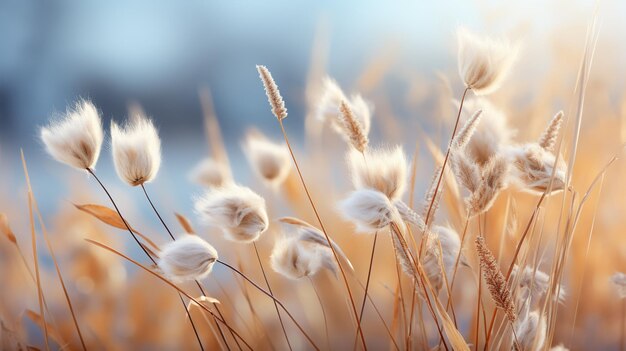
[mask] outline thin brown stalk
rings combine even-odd
[[[49,342],[48,329],[47,324],[45,321],[44,308],[43,297],[43,293],[41,285],[41,281],[38,258],[37,249],[36,236],[33,212],[33,198],[32,191],[29,187],[28,189],[29,219],[30,223],[31,235],[32,250],[36,280],[38,297],[39,307],[40,314],[43,321],[44,336],[45,346],[47,351],[50,351]],[[21,151],[22,157],[23,159],[23,151]]]
[[[322,314],[324,322],[324,329],[327,347],[328,350],[332,349],[331,348],[330,343],[330,339],[328,325],[328,321],[325,307],[324,306],[323,302],[316,286],[316,285],[313,280],[309,275],[308,277],[308,281],[309,279],[310,284],[314,291],[318,300]]]
[[[471,89],[468,87],[464,89],[464,91],[460,103],[455,124],[445,156],[441,167],[441,171],[438,178],[433,195],[433,197],[429,205],[427,213],[425,219],[426,228],[428,228],[429,223],[428,222],[435,200],[439,191],[439,187],[441,186],[441,182],[446,168],[452,147],[453,142],[455,138],[458,127],[463,106],[467,93]],[[424,246],[420,245],[420,255]],[[424,242],[422,239],[422,244]]]
[[[220,260],[216,260],[216,262],[226,267],[243,278],[245,280],[265,295],[277,303],[285,312],[311,345],[313,347],[317,350],[321,350],[317,346],[313,340],[304,330],[294,317],[284,305],[281,301],[277,299],[270,293],[253,281],[239,270],[229,264],[225,262]]]
[[[353,295],[347,279],[345,271],[337,253],[327,232],[311,196],[296,159],[291,146],[285,129],[281,119],[279,119],[279,124],[284,138],[295,166],[302,185],[319,224],[322,231],[326,239],[340,270],[346,289],[348,293],[354,317],[357,322],[357,333],[359,333],[364,349],[367,350],[367,347],[356,307]]]
[[[90,239],[85,239],[87,242],[111,252],[141,268],[165,283],[176,290],[181,294],[187,297],[202,309],[213,316],[216,319],[239,337],[250,350],[254,349],[233,329],[223,320],[216,315],[207,307],[202,303],[189,294],[184,291],[175,284],[138,262],[111,247],[97,241]]]
[[[33,193],[29,175],[24,155],[22,150],[21,157],[29,195],[29,202],[37,215],[46,245],[49,251],[50,256],[52,260],[67,303],[83,350],[87,350],[85,342],[78,323],[72,303],[70,298],[55,254],[44,222]]]
[[[301,182],[313,211],[336,261],[342,276],[350,301],[354,317],[357,323],[357,333],[359,333],[364,349],[367,350],[364,334],[362,330],[354,298],[344,269],[338,255],[326,230],[308,189],[290,143],[285,129],[283,123],[283,119],[287,117],[287,111],[277,86],[268,69],[264,66],[257,66],[263,84],[273,113],[278,120],[280,128]]]
[[[270,294],[274,295],[263,265],[260,256],[256,242],[253,242],[253,245],[258,262],[265,282],[267,287]],[[293,350],[282,319],[277,303],[274,299],[273,302],[284,336],[288,346],[290,350]]]

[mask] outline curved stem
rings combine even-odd
[[[429,206],[425,219],[425,227],[428,228],[430,218],[434,203],[437,198],[437,196],[450,154],[452,144],[456,135],[465,98],[467,93],[470,89],[468,86],[464,91],[461,99],[454,128],[452,134],[441,169],[433,195],[431,200]],[[424,240],[422,239],[420,246],[420,255],[421,255],[423,247]]]
[[[176,240],[171,231],[159,213],[147,192],[147,190],[142,182],[141,187],[146,198],[153,210],[156,215],[166,230],[173,241]],[[221,338],[225,345],[228,350],[231,350],[221,328],[219,322],[215,321],[218,330]],[[207,296],[204,290],[197,280],[195,282],[202,294],[202,295]],[[225,320],[224,316],[219,309],[216,303],[213,304],[220,317]],[[231,330],[232,336],[240,350],[242,349],[237,339]]]
[[[225,262],[220,260],[216,260],[216,262],[228,268],[235,273],[239,275],[258,290],[273,300],[283,309],[312,346],[317,350],[320,350],[309,335],[308,335],[300,325],[295,318],[287,309],[281,301],[277,299],[271,294],[257,284],[236,268],[229,264]]]
[[[156,265],[155,259],[150,255],[146,249],[140,242],[127,222],[122,215],[117,205],[111,195],[107,189],[94,172],[91,168],[85,169],[94,177],[108,197],[114,208],[130,234],[149,259]],[[197,340],[200,347],[202,351],[205,351],[195,325],[192,318],[182,297],[179,292],[179,297],[185,310],[194,331]]]
[[[283,124],[282,119],[278,119],[281,130],[287,146],[295,166],[302,185],[304,189],[310,204],[317,219],[321,229],[326,239],[341,272],[344,283],[350,299],[351,305],[357,324],[357,333],[359,333],[364,349],[367,350],[367,347],[356,307],[352,292],[343,267],[336,251],[319,215],[303,177],[289,141],[286,131]]]
[[[264,268],[260,256],[256,242],[253,242],[253,245],[258,262],[262,272],[263,277],[270,294],[274,295],[269,282]],[[273,302],[284,335],[288,346],[290,350],[293,350],[282,319],[280,312],[278,308],[277,302],[274,300]]]

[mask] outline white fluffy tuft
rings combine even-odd
[[[250,165],[259,177],[270,185],[277,186],[283,183],[289,174],[292,163],[288,148],[282,143],[278,144],[269,140],[257,130],[249,132],[243,145],[243,149]]]
[[[269,223],[264,199],[250,189],[246,187],[234,184],[229,184],[225,186],[209,190],[200,198],[195,203],[195,210],[203,221],[211,225],[222,228],[227,239],[238,242],[248,243],[257,240],[262,233],[268,228]]]
[[[157,129],[150,119],[140,115],[136,115],[123,127],[118,126],[115,122],[111,122],[111,142],[112,152],[115,168],[118,175],[122,180],[132,186],[137,186],[152,181],[158,173],[161,162],[161,144]]]
[[[158,266],[169,279],[175,282],[182,282],[192,280],[199,280],[204,278],[210,273],[215,262],[218,258],[218,253],[209,243],[197,236],[185,234],[184,236],[165,245],[160,253],[160,256],[157,262]]]
[[[374,189],[384,194],[392,201],[400,199],[405,191],[407,182],[407,174],[408,164],[403,149],[399,146],[392,148],[369,149],[363,154],[355,149],[348,152],[348,163],[350,167],[354,186],[357,190],[367,188]]]
[[[395,207],[385,195],[378,191],[370,189],[363,189],[352,192],[349,197],[340,203],[340,208],[345,218],[355,224],[357,232],[368,233],[372,233],[385,228],[393,221],[401,223],[400,215]]]
[[[62,119],[52,122],[49,126],[41,128],[40,135],[48,153],[58,161],[79,169],[83,169],[94,168],[99,156],[104,136],[101,119],[96,108],[91,101],[85,100],[79,100],[73,108],[69,108]]]

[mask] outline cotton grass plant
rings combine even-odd
[[[81,349],[141,347],[242,350],[246,349],[545,350],[577,349],[587,345],[576,336],[593,315],[594,303],[616,315],[600,322],[614,326],[610,336],[624,344],[626,280],[621,272],[599,285],[597,277],[607,276],[620,268],[602,257],[618,239],[590,234],[594,231],[611,231],[599,192],[609,184],[620,193],[608,174],[618,158],[597,143],[578,149],[578,141],[599,138],[581,129],[582,110],[554,112],[555,104],[534,110],[533,123],[515,123],[529,112],[498,94],[519,83],[510,77],[523,62],[516,45],[502,38],[483,36],[462,28],[457,31],[458,75],[446,79],[463,94],[440,99],[452,112],[452,125],[443,124],[442,148],[425,133],[401,133],[430,152],[435,163],[428,163],[421,153],[405,147],[403,136],[380,138],[392,123],[387,111],[369,102],[381,100],[369,91],[356,92],[321,72],[311,78],[319,88],[307,112],[319,126],[329,126],[334,143],[309,146],[325,157],[322,165],[300,147],[304,142],[291,143],[286,130],[287,108],[293,95],[286,102],[267,66],[256,66],[269,106],[269,112],[275,117],[284,140],[276,141],[258,131],[276,125],[262,118],[238,139],[256,184],[245,184],[231,167],[207,90],[200,93],[211,150],[187,175],[203,189],[189,196],[196,215],[188,217],[150,196],[159,186],[158,171],[168,163],[162,160],[158,120],[149,118],[136,107],[126,122],[110,124],[110,151],[122,191],[141,191],[157,225],[146,231],[139,220],[121,212],[120,201],[95,171],[106,133],[95,103],[81,99],[39,131],[45,151],[60,162],[85,172],[100,185],[113,208],[98,204],[74,204],[83,217],[59,224],[50,237],[36,203],[26,168],[32,257],[23,253],[20,233],[8,224],[14,217],[0,213],[1,253],[6,243],[25,273],[29,285],[20,286],[17,274],[7,274],[7,291],[32,289],[37,307],[24,313],[44,339],[36,347]],[[4,322],[12,310],[3,304],[0,313],[2,348],[21,349],[39,341]],[[594,42],[593,25],[580,68],[567,73],[578,77],[574,102],[582,107]],[[42,233],[63,293],[60,304],[41,261],[35,218]],[[106,278],[110,262],[124,262],[138,271],[114,289]],[[140,250],[137,256],[115,248],[112,230],[126,231]],[[76,227],[85,241],[51,245],[50,238]],[[616,293],[603,304],[593,297],[597,288]],[[588,265],[597,271],[577,278],[577,270]],[[90,272],[74,280],[77,265]],[[97,307],[86,305],[87,297],[95,299]],[[284,72],[275,66],[278,82]],[[562,104],[562,95],[549,98]],[[153,316],[169,321],[162,326]],[[108,226],[93,226],[93,219]],[[531,127],[536,121],[544,131]],[[256,98],[264,98],[260,86]],[[332,168],[332,179],[324,172]],[[172,299],[175,291],[181,304]]]

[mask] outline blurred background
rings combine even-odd
[[[374,105],[372,144],[403,144],[409,156],[419,143],[418,198],[434,170],[420,134],[422,130],[440,146],[445,145],[454,111],[450,102],[464,90],[456,71],[456,28],[461,25],[483,34],[508,37],[522,44],[520,54],[512,73],[494,99],[506,112],[519,140],[533,139],[556,110],[571,111],[576,76],[585,44],[585,33],[595,10],[599,16],[600,34],[591,74],[581,147],[587,149],[580,158],[594,173],[579,172],[582,187],[626,138],[623,103],[626,84],[626,2],[620,0],[594,1],[590,0],[448,1],[315,1],[303,2],[267,0],[260,2],[230,1],[48,1],[0,0],[0,212],[7,214],[17,234],[28,236],[26,189],[19,151],[24,150],[37,199],[45,218],[59,226],[73,216],[71,203],[108,203],[94,182],[83,174],[51,160],[38,139],[39,128],[80,98],[90,98],[102,113],[106,130],[111,120],[124,121],[131,107],[142,107],[160,129],[164,160],[158,178],[148,187],[170,221],[175,210],[194,219],[192,199],[203,191],[187,179],[190,169],[209,153],[199,92],[210,91],[214,111],[219,121],[236,181],[263,189],[248,167],[240,145],[249,127],[254,127],[278,141],[280,132],[269,108],[255,65],[267,65],[279,85],[290,115],[284,121],[298,154],[307,158],[310,150],[305,141],[305,121],[311,109],[310,93],[326,73],[335,79],[347,93],[358,92]],[[623,267],[626,250],[615,240],[623,237],[624,186],[614,174],[615,191],[608,195],[596,230],[607,234],[599,243],[613,246],[609,253],[598,247],[590,252],[597,259],[611,255],[612,263],[589,291],[608,294],[607,274]],[[129,188],[115,176],[107,141],[96,169],[133,222],[153,229],[158,227],[140,192]],[[578,323],[589,339],[579,341],[581,345],[612,349],[613,341],[603,342],[602,329],[610,324],[612,335],[617,333],[617,315],[608,320],[601,316],[612,308],[606,307]],[[341,170],[318,168],[303,162],[309,178],[324,177]],[[323,162],[343,162],[343,153],[327,153]],[[274,208],[276,215],[292,214],[283,201]],[[72,227],[62,235],[82,234],[85,230]],[[335,187],[349,182],[346,176],[337,177]],[[569,331],[558,335],[565,340]]]

